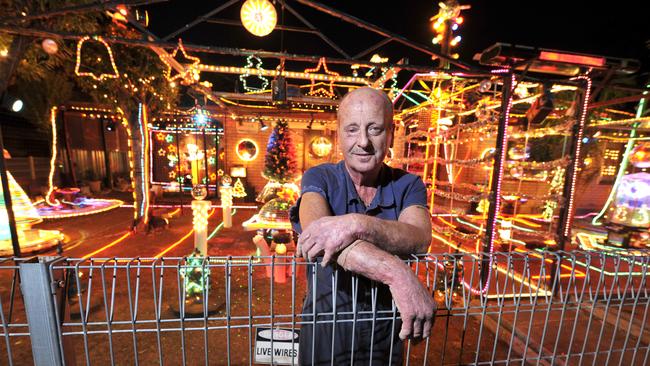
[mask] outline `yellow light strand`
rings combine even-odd
[[[48,177],[48,191],[45,198],[46,203],[50,206],[56,206],[60,205],[60,201],[56,200],[52,201],[52,195],[54,191],[57,187],[53,186],[53,178],[55,167],[55,163],[57,155],[57,136],[56,117],[57,107],[52,107],[50,111],[50,120],[52,128],[52,156],[50,162],[50,169]],[[73,166],[68,168],[73,169]]]
[[[108,53],[113,73],[111,74],[102,73],[98,76],[93,72],[80,72],[81,60],[81,51],[83,44],[87,41],[91,39],[91,36],[85,36],[78,41],[77,47],[75,73],[78,76],[86,76],[91,77],[95,80],[100,81],[110,78],[119,78],[119,73],[117,69],[112,51],[108,43],[100,36],[93,36],[92,39],[101,43],[104,45]]]

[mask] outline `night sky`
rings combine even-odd
[[[497,42],[502,42],[625,58],[635,58],[641,60],[644,70],[648,70],[650,62],[646,41],[650,40],[650,29],[647,11],[641,8],[642,2],[618,2],[619,6],[592,1],[464,1],[473,7],[463,13],[465,21],[457,33],[464,38],[457,49],[463,61],[470,62],[474,54]],[[437,2],[407,0],[395,1],[388,5],[379,5],[379,1],[356,1],[330,0],[323,3],[422,44],[430,45],[433,33],[430,29],[429,18],[437,13]],[[211,24],[202,24],[181,35],[186,43],[278,51],[283,50],[294,53],[341,57],[316,36],[289,32],[282,33],[276,30],[270,36],[258,38],[237,27]],[[353,56],[382,38],[295,2],[287,3]],[[226,1],[181,0],[148,6],[151,18],[150,29],[158,35],[163,36],[220,5]],[[412,64],[425,65],[436,65],[422,54],[397,45],[391,45],[382,54],[394,60],[407,56]],[[215,18],[237,19],[241,4],[235,4]],[[304,26],[286,10],[283,23],[292,26]]]

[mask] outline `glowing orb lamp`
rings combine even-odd
[[[276,10],[272,4],[267,0],[247,0],[242,6],[240,13],[241,20],[244,27],[251,33],[259,37],[265,36],[271,33],[275,27],[277,22],[277,15]]]
[[[329,155],[332,149],[332,144],[330,140],[323,136],[319,136],[321,137],[316,137],[311,141],[310,145],[310,149],[312,153],[317,157],[321,158]]]

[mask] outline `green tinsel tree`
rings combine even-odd
[[[276,124],[274,129],[269,138],[265,160],[265,165],[263,175],[267,179],[281,183],[285,183],[293,181],[297,174],[297,165],[295,148],[293,144],[290,136],[287,122],[283,120],[279,120]]]

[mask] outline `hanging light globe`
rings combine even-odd
[[[240,15],[243,26],[251,33],[259,37],[263,37],[271,33],[275,27],[277,22],[277,13],[275,7],[267,0],[246,0],[241,9]]]
[[[630,160],[631,164],[638,168],[650,168],[650,143],[642,143],[637,146],[633,150],[630,155]]]

